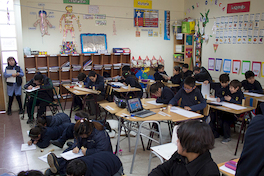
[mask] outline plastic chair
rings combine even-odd
[[[160,159],[161,163],[165,162],[163,161],[165,160],[169,160],[173,154],[177,151],[177,138],[178,140],[177,133],[178,125],[175,125],[173,129],[173,133],[171,143],[163,144],[164,145],[155,146],[150,148],[151,150],[149,158],[148,173],[150,172],[151,162],[152,158],[153,158],[152,154],[153,154]]]

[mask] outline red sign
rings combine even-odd
[[[227,6],[227,13],[234,13],[249,12],[250,10],[250,1],[248,1],[246,2],[235,3],[229,4]]]

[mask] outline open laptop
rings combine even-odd
[[[128,112],[129,110],[130,114],[135,115],[135,116],[143,118],[149,116],[156,114],[156,113],[149,110],[143,109],[142,103],[141,102],[139,98],[135,98],[127,100]]]

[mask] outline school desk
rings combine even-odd
[[[259,102],[264,102],[264,95],[259,97],[249,95],[245,94],[243,95],[246,97],[250,97],[255,99]]]
[[[227,172],[220,169],[220,167],[221,167],[228,161],[221,163],[217,164],[218,167],[221,173],[228,176],[235,176],[232,174]],[[238,162],[239,159],[233,159],[233,161]]]

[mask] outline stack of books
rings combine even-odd
[[[130,66],[130,63],[122,63],[122,66]]]
[[[120,69],[121,67],[121,63],[116,63],[118,64],[113,64],[115,70],[116,69]]]
[[[47,73],[47,67],[38,67],[38,71],[41,73]]]
[[[81,65],[79,65],[73,64],[72,67],[73,67],[73,71],[79,71],[81,69]]]
[[[58,86],[60,85],[60,81],[58,80],[52,80],[53,86],[57,87]]]
[[[66,62],[63,64],[62,63],[61,69],[62,67],[62,72],[66,72],[70,70],[70,62],[68,61]]]
[[[98,64],[94,64],[94,70],[102,70],[103,65]]]
[[[83,66],[83,70],[87,71],[85,70],[91,70],[92,69],[92,65],[90,64],[92,64],[92,60],[87,60],[89,61],[84,62]]]
[[[111,70],[112,64],[104,64],[104,69],[107,70]]]
[[[49,71],[52,72],[58,72],[59,68],[58,66],[51,66],[53,67],[49,67]]]
[[[79,82],[78,78],[72,78],[72,84],[77,84]]]
[[[35,73],[36,72],[36,68],[26,68],[26,70],[27,70],[29,74]]]
[[[62,84],[71,84],[71,80],[69,79],[64,79],[66,80],[62,80],[61,83]]]

